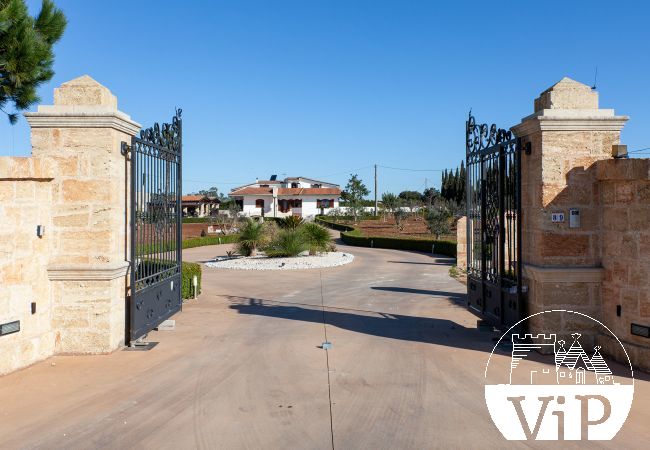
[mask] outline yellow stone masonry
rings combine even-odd
[[[60,85],[54,92],[54,105],[40,105],[37,112],[24,114],[32,128],[32,157],[20,158],[0,157],[0,216],[2,220],[0,237],[0,323],[20,320],[21,332],[0,337],[0,375],[58,353],[108,353],[118,348],[125,339],[125,307],[127,287],[127,189],[128,171],[125,159],[120,152],[121,141],[127,141],[140,130],[140,125],[118,110],[116,97],[105,87],[86,75]],[[45,234],[39,238],[36,232],[38,225],[44,226]],[[32,303],[37,306],[32,315]]]

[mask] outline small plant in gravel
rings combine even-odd
[[[294,230],[298,228],[303,224],[303,220],[301,217],[295,216],[289,216],[285,218],[284,218],[282,222],[282,227],[287,229],[291,229]]]
[[[267,241],[267,235],[265,232],[265,227],[263,223],[259,223],[249,219],[242,228],[237,245],[239,253],[245,256],[255,256],[257,249],[262,247]]]
[[[327,251],[331,242],[331,237],[329,231],[323,227],[315,223],[305,223],[300,229],[308,246],[310,255],[314,255],[320,252]]]
[[[301,230],[291,229],[284,229],[279,232],[278,236],[267,245],[264,250],[267,256],[274,257],[291,257],[296,256],[308,249],[309,247]]]

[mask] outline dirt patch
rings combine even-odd
[[[349,224],[359,229],[364,236],[371,237],[379,236],[386,237],[402,237],[426,239],[431,239],[435,237],[428,231],[426,221],[420,216],[414,216],[402,221],[402,229],[399,230],[393,217],[380,218],[377,220],[361,220],[355,224]],[[444,235],[439,238],[442,240],[456,240],[455,228],[449,235]]]

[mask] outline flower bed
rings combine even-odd
[[[207,266],[213,268],[247,270],[287,270],[308,269],[332,267],[340,266],[351,263],[354,259],[354,255],[348,253],[338,252],[327,252],[315,255],[309,255],[305,253],[295,257],[290,257],[274,258],[261,254],[249,257],[238,256],[234,257],[218,257],[204,264]]]

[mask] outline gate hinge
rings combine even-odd
[[[126,142],[122,142],[121,145],[121,153],[123,156],[127,156],[127,155],[131,150],[131,145],[130,145]]]

